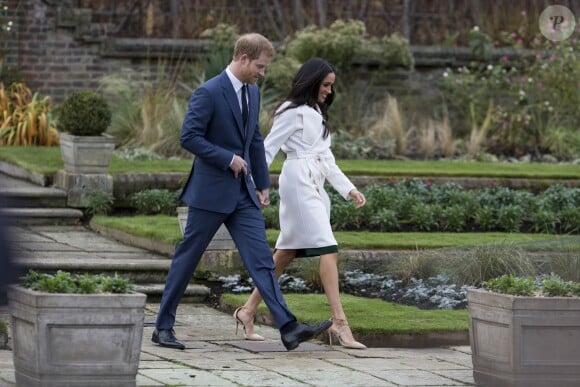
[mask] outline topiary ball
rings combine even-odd
[[[78,136],[96,136],[100,135],[106,131],[111,122],[112,113],[105,98],[98,92],[88,90],[74,92],[65,99],[58,109],[58,126],[60,130]]]

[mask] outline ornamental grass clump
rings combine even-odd
[[[525,255],[521,249],[514,245],[508,244],[488,244],[469,248],[465,248],[461,253],[450,256],[447,261],[448,265],[446,271],[455,283],[475,286],[479,286],[483,283],[504,274],[509,274],[515,276],[531,276],[536,274],[536,269],[532,261]]]
[[[116,272],[114,276],[85,274],[79,275],[73,274],[59,270],[56,274],[39,273],[31,269],[26,275],[20,279],[20,285],[35,291],[50,293],[65,293],[88,294],[111,293],[119,294],[130,293],[133,289],[133,284],[127,279],[118,275]]]
[[[36,92],[34,93],[23,83],[13,83],[6,88],[0,80],[0,146],[54,146],[59,144],[59,135],[53,118],[51,112],[51,100],[48,96],[42,97]]]

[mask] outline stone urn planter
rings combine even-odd
[[[65,99],[58,109],[61,154],[64,162],[66,172],[74,174],[107,174],[115,144],[114,137],[103,135],[111,122],[112,113],[104,97],[100,94],[91,90],[75,91]]]
[[[474,380],[478,385],[498,387],[508,386],[527,387],[565,387],[580,386],[580,297],[551,297],[517,296],[497,293],[481,289],[469,289],[467,294],[469,313],[469,335],[472,354]]]
[[[128,386],[135,386],[138,369],[143,329],[146,294],[132,292],[121,294],[80,294],[46,293],[14,285],[9,288],[8,297],[12,320],[13,354],[16,382],[19,387],[107,386],[111,387]]]
[[[60,146],[61,154],[64,164],[64,168],[66,172],[74,174],[107,174],[115,147],[115,141],[113,137],[103,134],[96,136],[79,136],[68,133],[60,133]]]
[[[235,244],[232,239],[226,227],[222,224],[216,233],[214,237],[208,246],[207,250],[226,250],[235,249]],[[183,236],[185,229],[187,223],[188,215],[188,207],[177,207],[177,215],[180,229]]]
[[[72,207],[89,207],[89,194],[97,190],[113,195],[113,179],[109,172],[109,167],[115,147],[115,139],[105,133],[111,122],[112,113],[104,97],[100,94],[91,90],[84,90],[74,92],[66,98],[58,108],[58,126],[60,133],[60,148],[65,170],[59,170],[55,177],[55,187],[67,190],[67,204]]]

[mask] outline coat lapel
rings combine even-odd
[[[228,77],[226,72],[224,71],[222,72],[221,81],[222,87],[225,99],[228,105],[232,111],[234,117],[239,131],[243,139],[245,131],[243,127],[241,111],[237,97],[232,84]],[[250,113],[252,110],[250,107],[249,109]],[[251,118],[251,112],[250,115]]]

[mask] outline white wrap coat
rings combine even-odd
[[[286,155],[279,179],[280,208],[279,215],[281,231],[276,244],[276,249],[301,249],[326,247],[338,244],[333,235],[330,222],[330,200],[324,188],[326,179],[338,193],[346,199],[350,191],[356,188],[353,184],[336,165],[334,156],[330,149],[332,136],[323,139],[324,121],[320,111],[307,105],[287,110],[275,116],[272,129],[265,140],[266,161],[269,167],[280,148]],[[283,110],[290,102],[284,102],[277,111]]]

